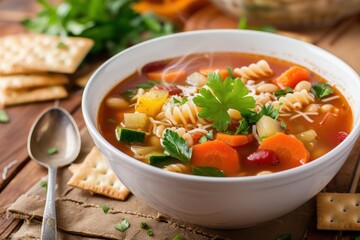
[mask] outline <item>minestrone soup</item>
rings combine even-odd
[[[342,94],[332,85],[324,79],[305,68],[289,62],[266,56],[241,53],[204,53],[149,63],[122,81],[109,92],[102,101],[98,115],[98,127],[104,138],[117,148],[140,161],[168,171],[205,176],[248,176],[268,174],[300,166],[314,160],[331,150],[347,137],[352,128],[353,123],[352,110]]]

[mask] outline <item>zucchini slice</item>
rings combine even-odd
[[[176,161],[175,159],[163,153],[155,152],[153,153],[149,153],[151,154],[146,155],[146,158],[149,164],[153,166],[159,167],[161,168],[168,164],[172,163]]]
[[[120,142],[133,143],[144,143],[145,139],[145,132],[138,131],[129,129],[123,128],[120,126],[118,126],[115,130],[116,139]]]

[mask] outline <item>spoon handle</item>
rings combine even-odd
[[[57,239],[57,233],[56,212],[55,204],[56,196],[56,182],[57,168],[55,167],[48,167],[48,181],[47,194],[45,207],[43,217],[41,233],[41,239],[44,240],[53,240]]]

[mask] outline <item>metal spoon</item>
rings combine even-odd
[[[48,168],[48,183],[46,199],[46,203],[43,216],[41,235],[41,240],[52,240],[57,239],[57,229],[55,204],[56,194],[56,180],[57,168],[69,164],[76,159],[80,151],[80,146],[81,142],[79,130],[73,118],[65,109],[58,107],[51,107],[40,114],[32,126],[28,138],[27,146],[30,157],[41,165]],[[52,152],[48,152],[49,148],[53,150]]]

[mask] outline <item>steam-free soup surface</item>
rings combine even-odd
[[[334,148],[347,137],[352,128],[353,121],[351,108],[341,93],[330,83],[305,68],[289,62],[265,56],[240,53],[204,53],[149,63],[123,80],[104,97],[98,113],[98,127],[104,138],[117,148],[140,161],[168,171],[190,174],[219,177],[228,176],[246,176],[268,174],[300,166],[316,159]]]

